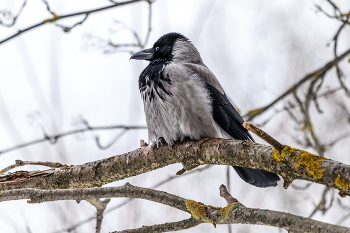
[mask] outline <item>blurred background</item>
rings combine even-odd
[[[250,111],[268,105],[308,74],[315,71],[334,59],[334,38],[344,21],[349,19],[350,2],[346,0],[263,1],[255,0],[240,1],[220,0],[156,0],[152,4],[142,1],[89,14],[84,22],[85,14],[60,20],[55,23],[47,23],[0,44],[0,170],[12,164],[16,159],[36,161],[50,161],[68,164],[80,164],[124,153],[138,148],[140,139],[148,140],[147,129],[122,130],[115,126],[146,126],[145,117],[137,83],[139,75],[148,62],[129,60],[132,53],[151,46],[162,35],[169,32],[179,32],[191,39],[199,51],[205,63],[219,79],[227,94],[243,115],[282,143],[318,154],[350,165],[350,104],[348,91],[350,70],[349,56],[341,60],[337,67],[307,81],[267,110],[258,115]],[[317,220],[350,227],[350,197],[340,198],[336,192],[321,185],[296,180],[289,189],[283,189],[281,181],[277,188],[260,189],[246,184],[227,166],[200,167],[198,171],[172,178],[182,165],[177,164],[107,185],[118,186],[129,182],[136,186],[150,187],[215,206],[226,206],[226,201],[219,196],[219,185],[229,183],[230,193],[247,207],[276,210],[313,218]],[[24,201],[0,202],[0,228],[2,232],[95,232],[95,207],[87,202],[64,201],[38,204],[28,204]],[[77,12],[82,12],[111,5],[111,1],[65,1],[59,0],[43,1],[1,0],[0,5],[0,37],[1,41],[22,30],[52,17],[50,11],[60,16]],[[143,200],[133,200],[120,207],[128,199],[114,198],[106,207],[101,233],[181,220],[190,217],[186,213],[155,203]],[[185,232],[287,232],[276,228],[265,226],[237,225],[218,225],[216,229],[211,224],[202,224]],[[110,126],[114,129],[86,131],[59,138],[55,143],[49,140],[19,148],[15,146],[78,129],[85,129],[89,127]],[[337,39],[337,56],[350,49],[350,36],[349,23],[345,23]],[[38,170],[46,167],[26,166],[15,170]],[[20,14],[12,26],[9,11],[14,15]],[[73,29],[66,29],[80,22]]]

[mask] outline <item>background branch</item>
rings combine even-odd
[[[14,146],[0,151],[0,155],[15,150],[28,146],[40,143],[47,141],[51,144],[53,144],[57,143],[58,139],[59,139],[66,136],[80,133],[88,131],[106,130],[117,129],[123,129],[122,134],[118,134],[116,138],[109,143],[109,146],[115,142],[117,140],[128,130],[132,130],[147,129],[147,127],[145,126],[125,126],[121,125],[103,126],[91,126],[87,124],[85,125],[88,127],[84,128],[75,130],[68,131],[64,133],[53,135],[46,135],[46,133],[43,134],[45,134],[44,138],[40,139],[38,139]],[[97,144],[101,149],[108,148],[108,146],[103,147],[100,143],[99,141],[99,137],[95,135],[95,139]]]
[[[113,5],[109,5],[104,7],[98,8],[91,10],[78,12],[64,15],[58,15],[54,14],[52,18],[48,19],[45,20],[41,22],[28,27],[24,29],[20,30],[16,33],[0,41],[0,44],[4,43],[24,33],[41,26],[45,24],[58,21],[62,19],[69,18],[81,15],[85,15],[85,19],[83,20],[84,22],[87,17],[87,16],[91,14],[109,9],[134,3],[139,2],[148,2],[150,5],[150,1],[144,0],[132,0],[128,1],[115,3]],[[45,0],[44,3],[46,2],[47,3]],[[45,5],[48,6],[48,4]]]
[[[313,78],[318,78],[319,76],[323,76],[336,64],[350,54],[350,49],[348,49],[338,57],[335,58],[331,61],[326,64],[322,67],[308,74],[295,84],[288,88],[284,93],[279,96],[269,104],[263,107],[249,111],[244,117],[245,118],[249,121],[250,121],[270,108],[290,94],[291,94],[297,90],[304,83],[309,80]]]

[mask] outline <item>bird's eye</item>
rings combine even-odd
[[[161,48],[157,47],[156,46],[155,51],[159,51],[159,49]]]

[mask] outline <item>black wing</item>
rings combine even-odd
[[[255,141],[249,133],[242,125],[244,121],[240,115],[228,99],[226,95],[222,93],[210,84],[206,83],[208,89],[210,93],[212,100],[213,113],[213,117],[216,123],[233,138],[239,140],[248,140]],[[235,170],[242,179],[248,183],[258,187],[267,187],[276,186],[279,179],[278,175],[273,173],[257,169],[233,166]]]
[[[240,140],[248,140],[255,141],[249,133],[242,125],[244,121],[233,105],[231,104],[226,95],[222,93],[210,84],[206,83],[206,85],[210,93],[212,100],[213,113],[213,117],[216,123],[225,131],[231,136],[235,139]]]

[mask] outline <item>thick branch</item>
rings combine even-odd
[[[200,165],[212,164],[238,166],[255,168],[264,170],[279,174],[285,179],[286,183],[290,183],[296,179],[306,180],[325,185],[340,190],[342,196],[350,194],[350,166],[286,146],[284,150],[280,153],[269,146],[259,144],[248,141],[217,139],[203,139],[198,141],[188,141],[184,143],[178,144],[172,147],[164,145],[157,149],[151,150],[147,148],[139,149],[120,155],[80,165],[51,169],[43,171],[20,171],[0,176],[0,190],[6,190],[26,188],[51,189],[62,189],[79,188],[98,187],[108,183],[144,173],[153,170],[172,164],[181,162],[186,170],[190,170]]]
[[[193,174],[194,173],[199,173],[211,167],[209,166],[205,166],[188,172],[181,176],[182,177],[175,175],[170,176],[155,184],[150,187],[152,189],[158,188],[160,186],[169,182],[169,181]],[[95,216],[91,216],[74,224],[68,227],[63,228],[59,230],[52,232],[54,233],[71,232],[75,230],[78,227],[90,221],[95,220]],[[112,211],[116,210],[121,207],[127,204],[133,200],[135,200],[132,198],[130,198],[126,200],[125,201],[113,206],[108,208],[104,213],[105,214],[111,213]]]
[[[127,197],[138,198],[160,203],[186,212],[191,214],[193,218],[174,223],[169,223],[131,230],[121,231],[122,232],[164,232],[164,227],[174,226],[173,230],[179,230],[188,228],[205,222],[214,224],[253,224],[273,226],[283,228],[289,231],[298,232],[317,232],[321,233],[328,232],[349,233],[350,229],[345,227],[338,226],[317,221],[299,216],[276,211],[255,209],[245,207],[235,199],[231,198],[234,202],[229,201],[229,204],[225,208],[211,206],[164,192],[140,187],[133,186],[127,183],[126,185],[119,187],[110,187],[68,190],[43,190],[29,189],[4,191],[0,197],[0,201],[10,200],[27,199],[31,199],[31,202],[37,202],[59,200],[77,200],[95,198]],[[223,190],[228,195],[227,191]]]
[[[111,233],[155,233],[170,232],[182,230],[191,228],[198,225],[202,223],[201,221],[193,218],[189,218],[181,221],[168,223],[155,225],[151,226],[142,226],[142,228],[124,230],[122,231],[117,231]]]

